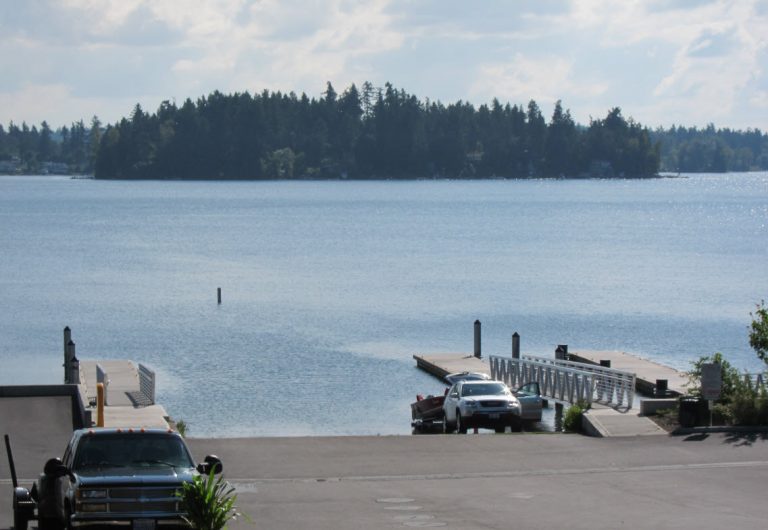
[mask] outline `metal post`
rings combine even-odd
[[[481,322],[477,319],[474,323],[474,356],[479,359],[481,356]]]
[[[217,296],[218,304],[220,305],[222,302],[222,296],[221,289],[219,286],[217,289]]]
[[[67,370],[65,373],[65,384],[79,384],[79,362],[76,357],[76,346],[74,342],[70,340],[67,345],[68,357],[68,363]]]
[[[97,383],[97,409],[98,413],[97,420],[97,427],[104,427],[104,406],[105,402],[104,389],[104,383]]]
[[[10,475],[11,473],[12,484],[14,488],[18,488],[18,481],[11,447],[10,442],[9,435],[5,433],[4,438],[6,449],[9,465]]]
[[[520,336],[516,331],[512,336],[512,359],[520,359]]]
[[[64,382],[67,383],[68,376],[70,369],[70,360],[68,344],[71,342],[71,331],[68,326],[63,329],[64,365],[63,363],[64,371]]]

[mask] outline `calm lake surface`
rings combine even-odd
[[[754,371],[763,368],[748,345],[749,312],[768,294],[768,172],[651,180],[398,181],[356,182],[118,182],[45,177],[0,177],[0,385],[62,382],[62,328],[71,326],[79,358],[128,358],[148,364],[158,372],[158,400],[174,418],[186,420],[191,436],[409,434],[410,404],[416,393],[442,392],[442,384],[414,368],[413,353],[472,352],[474,319],[483,321],[483,354],[509,354],[512,332],[520,332],[524,353],[551,355],[558,343],[572,349],[621,349],[686,370],[696,357],[721,350],[736,366]],[[223,288],[223,305],[216,305],[216,287]]]

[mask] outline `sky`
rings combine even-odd
[[[52,128],[97,116],[105,125],[130,114],[136,104],[153,113],[163,101],[195,100],[216,90],[224,93],[278,91],[321,97],[329,81],[339,93],[351,85],[369,81],[378,88],[388,82],[424,100],[452,103],[461,100],[478,106],[497,98],[503,103],[526,105],[535,99],[548,119],[558,99],[578,123],[604,117],[611,108],[620,106],[623,115],[649,127],[678,125],[768,129],[768,0],[516,0],[195,0],[0,0],[0,124],[39,124],[45,119]]]

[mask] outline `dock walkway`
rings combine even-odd
[[[92,412],[92,418],[95,423],[97,419],[96,401],[97,395],[97,363],[108,374],[107,399],[104,415],[104,426],[119,428],[169,428],[167,413],[161,405],[153,405],[141,406],[141,400],[136,397],[140,394],[139,385],[139,377],[136,365],[131,360],[82,360],[80,364],[80,379],[81,393],[85,394],[87,400],[85,404]]]

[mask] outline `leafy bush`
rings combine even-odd
[[[750,314],[753,318],[751,325],[749,336],[750,345],[755,351],[759,358],[768,364],[768,310],[764,301],[757,305],[756,314]]]
[[[227,522],[236,518],[237,514],[235,504],[236,498],[235,489],[220,477],[215,478],[213,467],[208,476],[204,478],[199,475],[194,477],[192,483],[185,483],[180,494],[182,508],[186,513],[185,519],[194,530],[221,530],[226,528]]]
[[[742,374],[727,361],[721,353],[716,353],[711,356],[703,356],[693,363],[693,368],[688,373],[688,388],[690,395],[701,397],[701,366],[706,363],[719,363],[721,367],[722,385],[720,399],[716,400],[712,409],[714,422],[736,425],[768,425],[768,393],[765,385],[755,385],[747,374]]]
[[[186,423],[183,419],[180,419],[175,422],[176,429],[179,434],[183,437],[186,437],[187,429],[188,427]]]
[[[580,432],[582,429],[582,418],[585,411],[589,409],[589,404],[583,401],[579,401],[567,409],[563,421],[563,430],[567,432]]]

